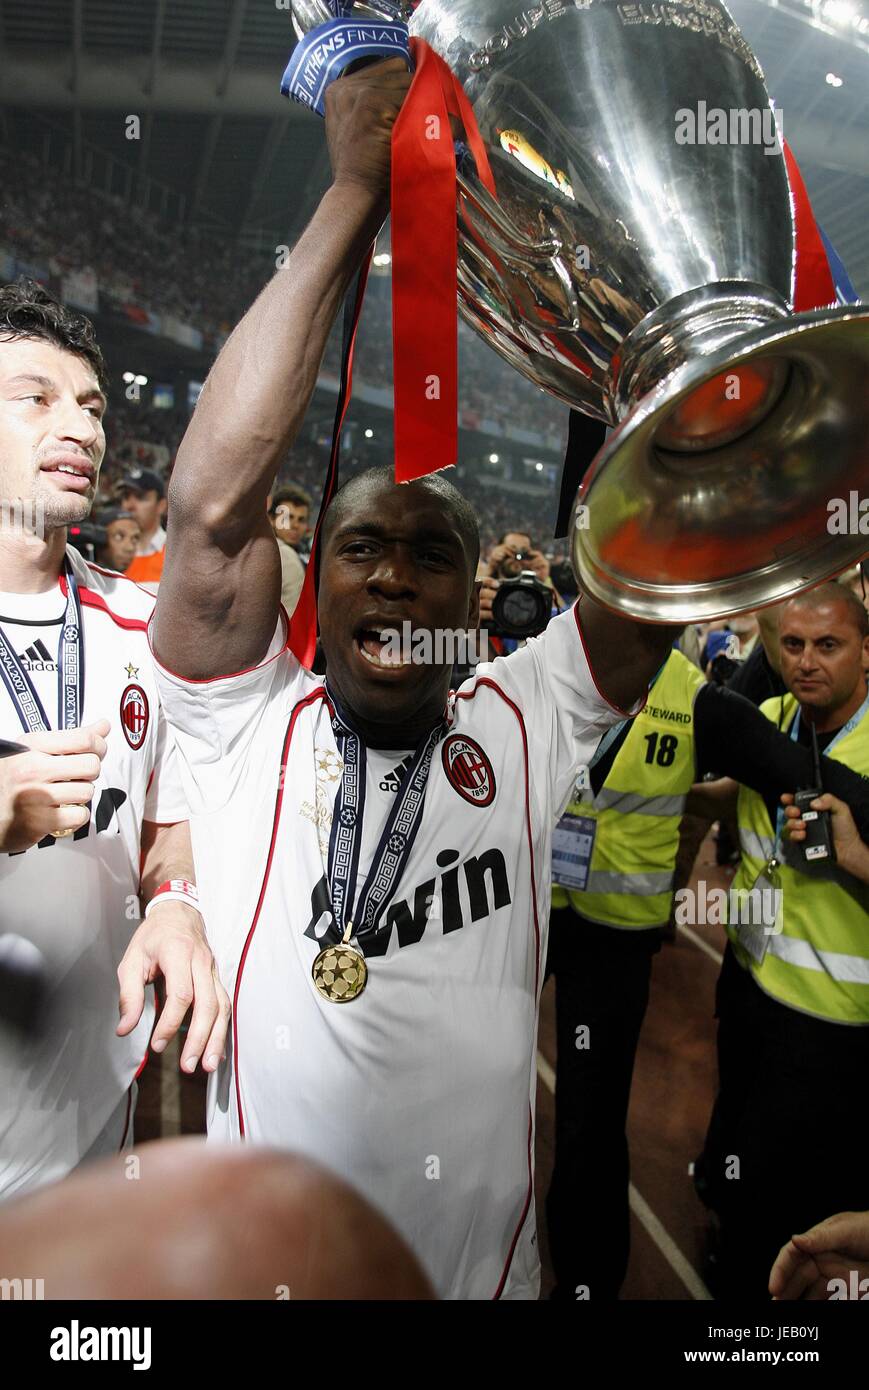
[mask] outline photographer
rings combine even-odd
[[[491,655],[506,654],[516,650],[523,640],[544,630],[551,616],[563,610],[564,604],[551,582],[549,563],[541,552],[535,548],[528,533],[519,531],[505,532],[497,544],[491,548],[486,562],[481,561],[477,577],[482,580],[480,600],[480,628],[487,630]]]

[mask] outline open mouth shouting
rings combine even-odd
[[[399,672],[406,671],[411,665],[409,644],[403,644],[401,631],[395,626],[362,626],[355,631],[355,642],[361,657],[372,669],[380,671]]]

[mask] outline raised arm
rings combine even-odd
[[[606,609],[586,593],[579,600],[579,615],[583,638],[598,688],[612,704],[628,712],[645,693],[684,627],[641,623]]]
[[[813,761],[809,748],[793,741],[748,700],[731,690],[709,684],[698,689],[694,711],[695,741],[698,777],[708,773],[719,773],[758,792],[765,798],[777,801],[781,794],[794,788],[811,786],[814,782]],[[865,838],[869,837],[869,780],[837,760],[821,755],[822,786],[848,804],[853,814],[857,832]],[[695,814],[693,798],[686,809]]]
[[[273,635],[279,607],[281,570],[277,546],[266,513],[266,500],[275,476],[302,423],[313,392],[327,340],[347,288],[387,214],[391,129],[411,80],[403,61],[393,59],[334,82],[327,97],[326,129],[334,180],[285,266],[279,269],[228,339],[209,374],[177,456],[169,492],[169,518],[166,560],[155,613],[154,648],[160,662],[187,679],[205,679],[242,670],[261,660]]]

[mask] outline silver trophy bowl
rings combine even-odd
[[[829,534],[829,502],[869,485],[869,309],[845,305],[794,314],[795,220],[778,129],[758,63],[720,0],[537,0],[423,0],[408,27],[437,51],[464,85],[490,164],[497,194],[486,189],[469,148],[459,144],[457,179],[459,310],[466,321],[508,362],[554,397],[614,428],[582,482],[571,535],[572,558],[583,586],[608,606],[638,618],[676,622],[748,609],[776,601],[842,570],[869,552],[865,536]],[[725,113],[725,140],[712,139],[708,113]]]

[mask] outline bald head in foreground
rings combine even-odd
[[[0,1279],[41,1278],[46,1299],[200,1300],[204,1299],[333,1300],[427,1300],[435,1294],[409,1249],[380,1214],[348,1186],[321,1167],[298,1156],[242,1146],[221,1148],[192,1137],[144,1145],[134,1152],[89,1165],[63,1181],[0,1207]]]

